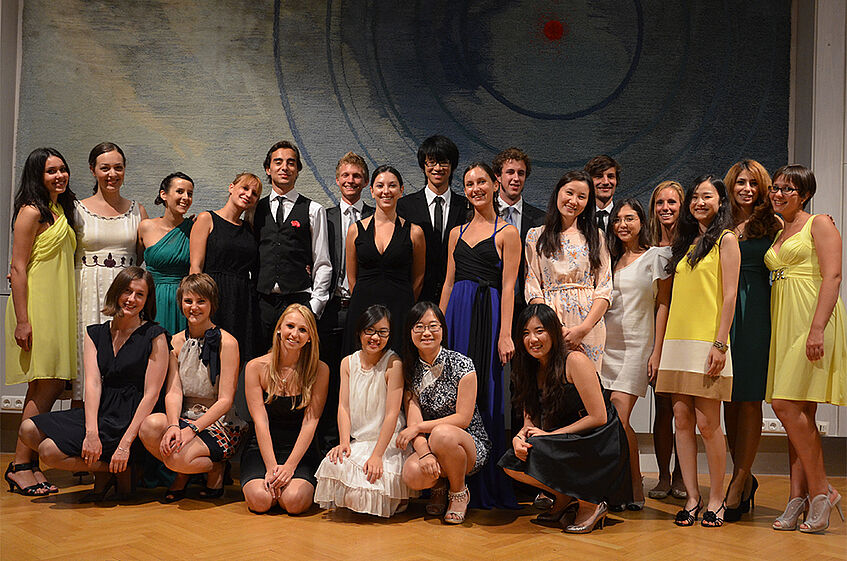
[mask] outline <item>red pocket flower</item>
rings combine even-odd
[[[291,223],[292,226],[296,228],[298,228],[301,226],[300,222],[296,220],[292,220]]]

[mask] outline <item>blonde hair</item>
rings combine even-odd
[[[267,383],[267,392],[268,396],[265,403],[271,403],[284,388],[284,382],[277,367],[281,352],[279,331],[284,319],[289,313],[298,312],[306,322],[310,340],[300,350],[300,354],[294,369],[293,379],[300,391],[300,400],[294,408],[298,409],[306,407],[310,403],[312,390],[316,380],[320,361],[319,356],[319,343],[315,318],[310,309],[304,305],[295,303],[288,306],[280,316],[274,329],[274,333],[270,356],[265,375]]]
[[[684,200],[684,190],[680,183],[670,180],[666,180],[658,184],[654,189],[651,195],[649,206],[649,240],[651,245],[656,246],[660,245],[662,232],[660,222],[655,210],[656,199],[661,191],[670,188],[676,192],[679,198],[680,208]]]
[[[366,182],[369,177],[369,170],[367,164],[363,158],[354,152],[350,151],[343,156],[338,162],[335,170],[337,178],[341,167],[341,166],[347,164],[357,166],[361,168]]]

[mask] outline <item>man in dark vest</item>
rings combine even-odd
[[[368,182],[368,166],[363,158],[352,152],[348,152],[339,161],[336,167],[336,183],[340,192],[339,204],[326,210],[330,259],[332,264],[332,276],[329,293],[330,298],[319,323],[321,359],[328,364],[330,372],[330,385],[326,403],[318,428],[319,446],[324,454],[339,443],[336,424],[341,355],[344,331],[347,321],[347,312],[350,296],[346,275],[346,238],[349,226],[361,219],[373,215],[375,209],[361,199],[362,190]]]
[[[261,199],[257,206],[254,219],[254,231],[259,245],[259,263],[257,279],[261,319],[265,348],[270,347],[274,327],[284,309],[293,302],[307,305],[318,319],[328,301],[332,270],[329,257],[326,215],[324,208],[296,191],[295,183],[302,165],[298,148],[290,141],[279,141],[268,150],[264,164],[272,189],[268,197]]]
[[[423,230],[426,241],[426,269],[421,293],[418,300],[439,303],[447,265],[447,248],[450,229],[466,221],[469,204],[464,196],[451,190],[450,183],[458,163],[459,153],[457,146],[447,137],[440,135],[435,135],[424,140],[417,152],[418,163],[425,176],[426,184],[423,189],[403,197],[398,201],[397,212],[401,217],[420,226]]]

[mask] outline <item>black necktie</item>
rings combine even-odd
[[[442,205],[445,200],[440,196],[436,196],[434,199],[435,204],[434,215],[434,227],[440,239],[442,239],[443,235],[443,209]]]
[[[280,196],[277,199],[278,204],[276,214],[276,222],[279,227],[283,226],[284,219],[284,215],[283,202],[285,198]]]
[[[605,210],[601,210],[596,213],[596,217],[597,227],[605,232],[606,228],[606,218],[609,213]]]

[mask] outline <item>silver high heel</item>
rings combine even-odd
[[[592,532],[599,524],[599,529],[602,529],[608,512],[608,504],[604,501],[599,504],[590,518],[578,525],[576,524],[571,524],[564,527],[564,531],[567,533],[583,534]]]
[[[828,484],[828,497],[835,493],[835,499],[829,498],[830,504],[835,508],[836,508],[843,523],[844,520],[844,515],[840,504],[842,497],[838,491]]]
[[[809,513],[804,522],[798,526],[799,532],[810,533],[822,533],[828,528],[832,507],[827,494],[820,494],[811,499]]]
[[[807,506],[808,496],[796,497],[789,501],[783,513],[773,522],[772,526],[774,530],[783,531],[791,531],[796,530],[799,521],[800,515],[807,510]]]

